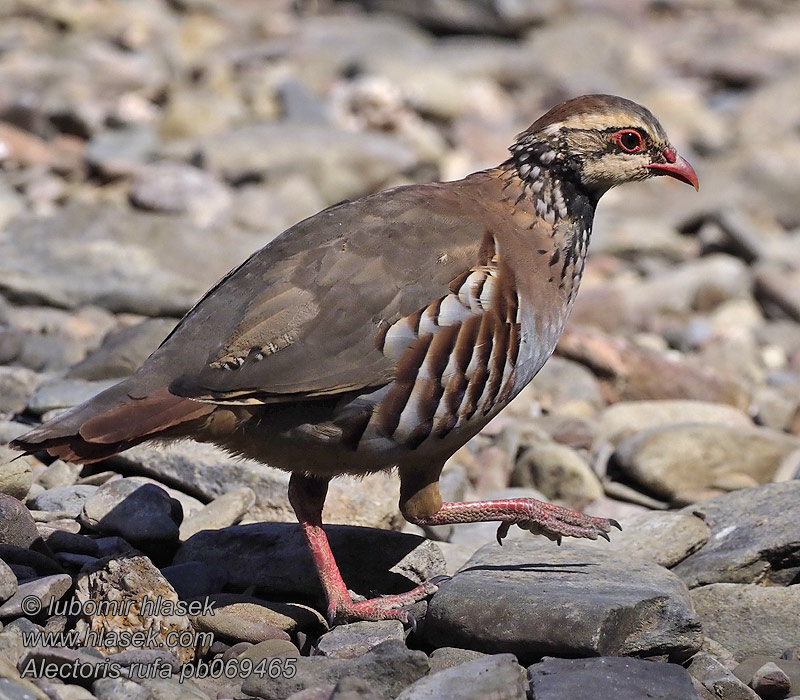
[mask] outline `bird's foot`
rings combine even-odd
[[[371,621],[398,619],[405,625],[416,628],[416,621],[406,608],[433,595],[438,589],[440,584],[450,579],[450,576],[437,576],[427,581],[408,592],[400,594],[388,595],[366,600],[355,602],[349,597],[334,601],[329,605],[327,613],[328,622],[333,626],[336,622]]]
[[[622,530],[617,520],[591,516],[559,506],[532,499],[514,499],[520,501],[529,501],[529,503],[520,503],[511,518],[505,519],[499,525],[496,536],[500,545],[506,536],[511,526],[515,525],[534,534],[542,535],[560,545],[563,537],[585,538],[594,540],[600,537],[610,541],[608,534],[612,527]]]

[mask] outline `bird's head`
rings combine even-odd
[[[513,160],[523,181],[537,176],[544,167],[563,180],[568,179],[597,198],[612,187],[627,182],[643,180],[656,175],[667,175],[698,188],[697,176],[691,165],[676,152],[658,121],[649,110],[627,99],[608,95],[587,95],[564,102],[550,110],[519,135],[511,151]]]

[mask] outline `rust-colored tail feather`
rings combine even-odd
[[[216,406],[172,395],[167,388],[163,388],[141,399],[135,399],[88,419],[80,426],[79,436],[88,442],[109,445],[127,441],[133,437],[146,439],[157,433],[162,433],[178,425],[206,416],[214,410]]]
[[[216,408],[214,404],[203,403],[171,394],[165,386],[141,398],[132,398],[127,391],[126,382],[123,382],[12,441],[11,446],[28,453],[44,449],[51,455],[68,461],[86,464],[102,460],[149,439],[167,437],[178,437],[189,432],[189,427],[195,427],[197,421],[206,419]]]

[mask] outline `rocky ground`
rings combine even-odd
[[[502,161],[514,135],[561,98],[587,92],[619,93],[650,106],[701,177],[701,194],[668,180],[609,192],[600,206],[587,271],[570,327],[535,384],[448,464],[442,483],[449,500],[516,494],[538,496],[623,522],[611,542],[553,544],[518,530],[499,548],[491,524],[417,530],[403,524],[392,474],[333,483],[324,515],[346,581],[357,594],[400,592],[433,575],[455,574],[417,613],[419,628],[410,634],[397,623],[359,623],[327,629],[320,590],[286,498],[287,475],[200,445],[143,446],[85,469],[37,455],[3,464],[0,480],[0,698],[79,700],[123,698],[422,699],[776,699],[800,695],[800,64],[800,7],[780,0],[598,0],[290,2],[286,0],[5,0],[0,25],[0,444],[131,372],[215,279],[289,225],[327,205],[399,183],[453,178]],[[212,609],[168,610],[163,602],[207,600]],[[93,609],[100,600],[134,606],[121,616]],[[117,635],[140,631],[153,637],[139,648]],[[147,611],[142,598],[161,595],[160,608]],[[0,445],[0,463],[14,454]]]

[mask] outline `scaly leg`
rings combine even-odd
[[[424,599],[435,593],[442,580],[450,577],[437,577],[403,594],[386,596],[359,602],[353,601],[343,581],[322,525],[321,516],[329,480],[295,473],[291,477],[289,487],[289,500],[295,512],[312,555],[314,563],[328,603],[327,618],[332,625],[335,620],[372,620],[397,619],[412,626],[414,621],[403,607]]]
[[[516,498],[500,500],[463,503],[455,502],[444,502],[433,515],[427,516],[405,515],[412,522],[419,525],[438,525],[494,521],[499,521],[500,525],[497,532],[497,539],[500,544],[510,528],[514,524],[535,534],[540,534],[560,544],[562,537],[572,537],[594,539],[602,537],[609,541],[608,533],[612,526],[621,529],[617,520],[593,517],[556,505],[530,498]]]

